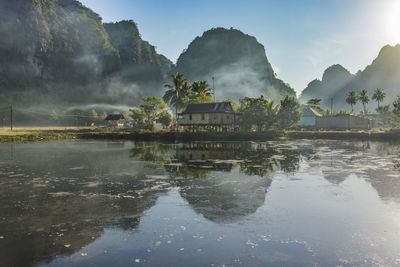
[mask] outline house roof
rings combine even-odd
[[[190,104],[186,107],[185,111],[182,112],[182,114],[193,113],[235,113],[232,108],[231,104],[228,102],[219,102],[215,103],[206,103]]]
[[[126,118],[121,114],[111,114],[107,116],[105,120],[108,121],[106,120],[116,121],[120,120],[124,120]]]
[[[303,116],[309,116],[322,117],[322,115],[314,109],[310,107],[307,107],[303,112]]]

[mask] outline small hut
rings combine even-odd
[[[106,117],[105,122],[106,126],[109,127],[123,127],[125,122],[125,117],[121,114],[110,114]]]

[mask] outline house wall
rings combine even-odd
[[[322,129],[331,129],[346,130],[350,129],[359,130],[366,130],[370,129],[370,120],[356,116],[347,116],[343,117],[339,116],[335,116],[331,117],[328,116],[324,117],[318,117],[316,120],[316,127]]]
[[[343,117],[337,116],[339,117],[333,116],[327,116],[325,117],[317,117],[316,120],[316,127],[322,129],[330,129],[345,130],[349,129],[349,117]]]
[[[193,114],[184,114],[182,118],[177,121],[181,125],[202,125],[206,124],[211,125],[232,124],[234,124],[234,120],[235,118],[234,114],[218,113],[204,113],[204,121],[202,118],[202,114],[200,113],[197,113]],[[192,115],[192,120],[190,120],[190,115]]]
[[[300,126],[315,126],[316,124],[316,117],[314,116],[302,116],[300,120],[297,125]]]
[[[351,116],[349,121],[349,125],[350,129],[366,130],[370,129],[370,120],[363,118],[352,116]]]

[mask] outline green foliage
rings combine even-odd
[[[156,122],[160,119],[160,115],[166,116],[165,112],[166,112],[167,106],[164,101],[160,98],[150,96],[148,97],[142,98],[142,104],[137,108],[130,110],[132,117],[136,127],[150,129],[148,130],[153,130]],[[162,119],[165,123],[166,118]]]
[[[380,107],[380,103],[386,98],[386,94],[383,89],[379,88],[376,88],[376,89],[373,94],[372,99],[378,102],[378,110]]]
[[[321,105],[321,101],[323,100],[316,98],[312,98],[314,99],[311,99],[307,101],[307,105],[312,106],[319,106]]]
[[[366,115],[367,113],[366,104],[368,104],[370,100],[369,98],[368,91],[364,89],[358,94],[358,98],[359,100],[363,105],[363,114]]]
[[[288,96],[286,96],[285,99],[281,100],[281,102],[279,110],[277,117],[278,122],[278,126],[282,129],[287,129],[291,127],[297,123],[300,119],[301,114],[300,111],[300,105],[296,97]]]
[[[353,106],[358,102],[358,98],[356,92],[354,91],[352,91],[348,93],[345,101],[346,101],[347,104],[351,105],[351,110],[353,113]]]
[[[162,124],[163,128],[167,128],[171,125],[172,121],[172,117],[169,111],[165,110],[158,114],[157,122]]]
[[[196,98],[201,97],[207,97],[211,98],[212,94],[212,89],[210,88],[209,87],[206,81],[196,81],[194,82],[193,82],[190,88],[190,97]]]
[[[207,80],[210,84],[212,77],[215,77],[215,86],[217,95],[223,96],[229,93],[230,97],[237,99],[245,97],[248,91],[256,92],[260,94],[264,94],[271,98],[280,99],[287,95],[295,95],[294,90],[287,84],[281,80],[276,78],[273,69],[266,56],[264,47],[255,38],[235,29],[215,28],[203,33],[202,37],[196,37],[182,53],[177,60],[176,71],[183,73],[190,80]]]
[[[395,101],[394,101],[392,105],[393,105],[393,113],[399,116],[400,116],[400,97],[399,95]]]
[[[177,72],[176,74],[172,75],[172,79],[173,83],[172,85],[168,84],[164,86],[168,89],[165,93],[163,97],[163,100],[171,105],[175,107],[175,114],[177,118],[178,109],[179,110],[180,110],[184,108],[185,104],[184,100],[189,94],[190,87],[188,81],[184,78],[182,73]]]
[[[240,105],[239,112],[242,113],[243,125],[244,129],[251,129],[253,125],[256,125],[258,132],[261,132],[264,127],[271,128],[275,122],[279,107],[274,107],[274,101],[265,99],[264,96],[257,98],[252,98],[246,97],[240,100]]]
[[[133,108],[135,109],[130,109],[130,117],[131,117],[135,128],[136,128],[140,129],[145,128],[145,116],[144,112],[141,109],[137,108]]]
[[[36,106],[49,103],[60,106],[66,106],[77,103],[131,103],[141,96],[141,90],[153,94],[162,85],[165,74],[170,72],[173,63],[166,58],[156,53],[155,47],[142,40],[134,21],[125,21],[103,25],[101,19],[98,15],[75,0],[24,0],[20,1],[8,0],[2,0],[0,4],[1,13],[0,20],[0,33],[1,37],[0,48],[0,57],[2,61],[0,69],[0,101],[4,101],[25,106]],[[134,95],[127,88],[131,88],[133,84],[141,89]]]

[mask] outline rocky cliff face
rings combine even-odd
[[[351,74],[345,69],[339,65],[335,65],[327,69],[324,74],[322,81],[316,80],[312,81],[308,86],[301,94],[301,100],[305,102],[309,99],[314,98],[321,98],[325,107],[329,106],[331,97],[334,99],[334,109],[350,109],[345,102],[346,94],[351,91],[359,92],[364,89],[368,90],[370,98],[376,88],[381,88],[385,90],[387,96],[383,104],[390,104],[400,93],[400,45],[395,46],[387,46],[383,47],[375,60],[363,70],[354,75]],[[373,112],[378,103],[371,101],[367,108]],[[356,110],[360,109],[362,105],[357,105]]]
[[[215,78],[216,95],[218,99],[232,98],[237,100],[246,96],[250,97],[263,95],[269,98],[280,99],[287,95],[295,95],[294,90],[287,84],[276,78],[274,71],[266,56],[264,47],[253,37],[245,34],[238,30],[221,28],[216,28],[205,32],[201,37],[196,37],[178,59],[175,70],[183,73],[190,81],[199,80],[206,80],[212,87],[212,77]]]
[[[61,103],[91,103],[96,102],[134,104],[141,96],[151,94],[161,94],[163,79],[170,71],[172,64],[166,57],[157,54],[154,47],[141,39],[138,29],[133,21],[124,21],[113,24],[103,24],[99,16],[76,0],[0,0],[0,99],[6,102],[21,103],[25,105],[44,102]]]

